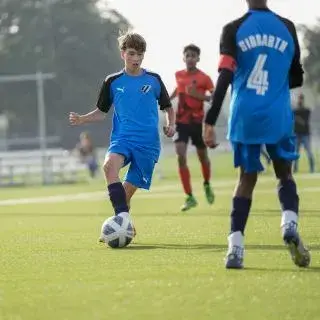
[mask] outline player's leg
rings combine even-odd
[[[90,156],[88,160],[87,161],[88,170],[91,178],[94,178],[95,177],[99,166],[98,167],[98,163],[95,157],[94,156]]]
[[[127,181],[124,181],[123,184],[123,186],[125,190],[126,195],[126,199],[129,211],[130,211],[130,205],[131,199],[138,188],[134,185],[131,183]],[[136,236],[136,229],[134,225],[133,226],[133,236]]]
[[[131,199],[138,188],[134,185],[127,181],[124,181],[123,184],[123,186],[125,190],[126,195],[126,199],[129,210],[130,210],[130,203]]]
[[[180,178],[184,191],[186,195],[186,199],[184,204],[181,208],[182,211],[186,211],[197,205],[197,202],[192,193],[190,173],[187,163],[187,148],[189,137],[189,125],[177,124],[177,138],[175,141],[175,147],[178,160],[179,174]]]
[[[126,157],[123,154],[111,152],[107,153],[103,167],[105,176],[108,186],[109,197],[114,209],[115,214],[117,215],[123,212],[128,213],[129,210],[126,198],[126,193],[122,183],[120,180],[119,175],[120,169],[124,166]]]
[[[281,227],[283,239],[288,248],[291,255],[292,259],[297,266],[304,267],[308,266],[310,262],[310,254],[304,246],[300,236],[297,232],[299,208],[299,198],[295,181],[292,175],[292,161],[297,159],[297,155],[295,151],[294,141],[288,139],[276,145],[271,145],[267,146],[270,155],[272,159],[275,173],[278,180],[278,195],[282,210]]]
[[[206,198],[209,204],[212,204],[214,201],[214,195],[213,190],[210,184],[211,174],[211,165],[210,160],[208,154],[208,150],[205,145],[202,136],[202,124],[193,124],[192,127],[192,134],[191,136],[192,144],[196,147],[198,158],[201,164],[202,173],[204,182],[203,183]]]
[[[253,193],[257,180],[258,173],[264,169],[260,161],[260,155],[261,145],[246,145],[235,143],[233,144],[234,156],[234,163],[235,167],[240,167],[240,172],[238,182],[235,188],[232,204],[231,219],[230,233],[228,237],[228,250],[226,260],[226,268],[233,268],[238,269],[243,268],[244,240],[244,233],[248,218],[251,206]]]
[[[311,148],[311,140],[309,135],[304,135],[302,138],[302,144],[306,152],[309,164],[309,172],[312,173],[314,172],[314,157]]]
[[[151,185],[152,181],[153,174],[156,161],[152,157],[148,158],[145,153],[135,150],[133,154],[131,163],[127,173],[126,172],[125,180],[123,184],[126,191],[127,198],[127,202],[130,209],[130,203],[131,199],[138,188],[149,190]],[[134,235],[136,235],[136,230],[134,226]]]
[[[119,175],[120,169],[124,166],[125,162],[125,155],[124,157],[125,152],[122,154],[114,152],[110,149],[105,158],[103,166],[104,173],[106,182],[108,186],[108,192],[110,200],[114,209],[115,215],[128,216],[129,209],[126,198],[126,193],[124,188],[120,180]],[[104,238],[101,234],[98,241],[100,242],[104,242]]]

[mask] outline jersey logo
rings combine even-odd
[[[124,92],[125,87],[120,88],[122,87],[117,87],[116,89],[117,91],[121,91],[123,94]]]
[[[150,91],[151,87],[151,85],[144,85],[141,89],[142,92],[144,93],[148,93]]]

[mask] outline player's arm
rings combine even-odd
[[[175,112],[173,108],[172,107],[168,107],[164,109],[164,111],[166,114],[166,122],[167,126],[174,127],[175,125]]]
[[[212,98],[211,102],[211,106],[206,115],[205,121],[204,136],[204,141],[208,146],[213,148],[217,146],[214,127],[221,111],[222,105],[229,86],[233,80],[234,72],[236,68],[236,58],[237,50],[235,36],[235,31],[232,25],[228,23],[223,29],[222,34],[220,40],[220,56],[221,54],[218,70],[219,74],[214,92]]]
[[[77,113],[73,112],[70,112],[69,116],[69,120],[72,125],[79,125],[87,123],[96,122],[104,120],[106,116],[106,113],[110,110],[112,103],[111,92],[110,87],[111,83],[108,79],[103,82],[99,95],[97,105],[97,106],[98,107],[86,114],[81,115]]]
[[[198,100],[203,101],[208,101],[208,103],[211,99],[211,95],[209,95],[203,94],[197,91],[196,88],[192,87],[190,89],[189,87],[188,93],[189,95]]]
[[[215,125],[218,118],[220,114],[223,102],[229,86],[231,83],[233,79],[233,71],[229,69],[223,67],[219,73],[219,74],[216,85],[216,88],[212,96],[211,106],[208,111],[206,115],[205,122],[205,124],[213,126]],[[223,60],[227,57],[222,57]],[[228,57],[227,60],[229,60]]]
[[[97,108],[92,111],[86,114],[81,115],[77,113],[73,112],[70,112],[69,117],[70,123],[73,125],[79,125],[87,123],[101,121],[104,119],[105,119],[105,113],[104,113]]]
[[[295,89],[293,88],[301,87],[303,84],[303,77],[304,71],[302,67],[301,60],[301,52],[299,42],[297,35],[296,29],[294,25],[291,21],[288,21],[288,27],[291,34],[293,38],[295,46],[295,53],[292,61],[291,66],[289,73],[289,85],[290,89]]]
[[[166,126],[164,126],[163,130],[166,136],[171,137],[174,135],[175,131],[175,112],[172,106],[171,100],[166,88],[160,77],[157,79],[159,80],[160,88],[160,93],[158,98],[158,102],[160,107],[160,110],[164,111],[166,114]]]
[[[172,99],[176,98],[177,94],[177,88],[175,88],[173,92],[171,94],[169,98],[171,99],[169,100],[174,100]]]
[[[207,86],[206,90],[211,94],[207,95],[206,96],[206,97],[204,101],[210,102],[212,99],[213,94],[214,90],[214,85],[212,80],[208,75],[207,78]]]

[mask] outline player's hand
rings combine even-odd
[[[210,148],[216,148],[219,144],[217,143],[215,130],[214,126],[213,126],[206,124],[204,126],[203,135],[203,139],[205,144]]]
[[[169,126],[164,126],[163,129],[164,134],[168,137],[173,137],[175,133],[176,129],[175,131],[175,126],[173,125],[167,125]]]
[[[199,99],[199,92],[197,90],[195,85],[191,85],[187,87],[186,90],[187,94],[192,97],[198,99]]]
[[[84,121],[82,117],[78,114],[74,112],[70,112],[69,117],[69,121],[71,125],[80,125],[84,123]]]

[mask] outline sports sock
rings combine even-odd
[[[278,195],[282,210],[282,215],[281,226],[282,226],[291,222],[292,221],[296,223],[297,223],[298,218],[299,206],[299,197],[298,197],[296,184],[294,180],[289,179],[287,180],[280,180],[278,187]]]
[[[184,192],[188,195],[192,195],[192,190],[190,178],[190,173],[188,168],[187,166],[185,167],[180,167],[179,170],[180,178],[183,186]]]
[[[230,234],[240,231],[243,236],[251,206],[252,200],[247,198],[241,197],[234,197],[233,200],[233,206],[231,214],[231,230]]]
[[[240,230],[236,232],[232,233],[228,236],[228,248],[229,248],[228,252],[231,252],[233,247],[235,246],[242,247],[243,249],[244,245],[244,237]]]
[[[110,200],[113,206],[116,215],[122,212],[127,212],[129,211],[128,206],[126,200],[126,195],[125,191],[121,182],[117,182],[109,185],[108,188]]]

